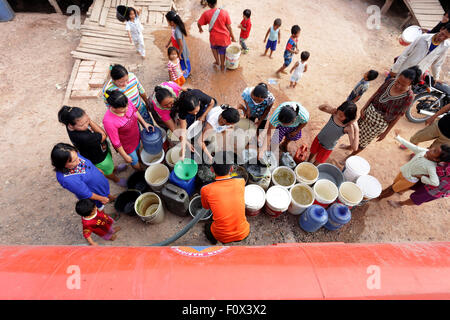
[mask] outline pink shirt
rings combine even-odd
[[[162,109],[157,106],[157,100],[156,102],[154,98],[152,101],[153,106],[155,110],[158,114],[160,116],[161,120],[165,122],[170,120],[171,119],[170,114],[171,110]],[[175,93],[176,97],[178,97],[180,92],[182,89],[179,85],[174,82],[170,81],[171,82],[165,82],[161,84],[163,86],[167,86],[173,89],[174,93]]]
[[[137,110],[130,100],[129,101],[127,112],[124,116],[119,116],[113,113],[108,109],[104,115],[103,122],[104,127],[114,148],[117,149],[122,146],[127,154],[131,154],[138,146],[140,141],[140,135],[137,114],[136,116]]]

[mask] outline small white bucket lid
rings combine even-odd
[[[279,186],[273,186],[268,189],[266,196],[267,201],[272,207],[277,208],[286,208],[290,205],[291,201],[291,196],[290,191],[286,188]]]
[[[266,194],[263,188],[257,185],[249,185],[245,187],[245,205],[250,208],[253,209],[259,209],[263,207],[265,203],[266,199]]]
[[[370,165],[364,158],[357,156],[351,156],[353,157],[349,157],[346,161],[346,167],[348,167],[352,171],[361,175],[367,175],[370,171]]]
[[[375,177],[369,175],[366,175],[359,177],[356,182],[357,185],[361,188],[363,192],[365,197],[368,198],[372,199],[376,198],[381,194],[382,188],[381,184],[380,183]]]
[[[402,33],[402,39],[407,42],[410,43],[414,42],[421,34],[422,36],[422,31],[420,27],[416,25],[412,25],[404,30]]]

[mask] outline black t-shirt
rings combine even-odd
[[[93,132],[89,129],[85,131],[72,131],[67,129],[68,134],[70,139],[73,144],[79,151],[82,156],[90,160],[94,165],[100,163],[105,160],[109,150],[108,144],[106,140],[102,143],[102,135],[97,132]]]
[[[450,115],[448,112],[446,115],[439,120],[438,125],[439,129],[442,133],[444,135],[448,138],[450,139]]]
[[[430,34],[432,34],[440,32],[441,29],[445,24],[441,22],[439,22],[433,29],[428,32]]]
[[[178,116],[179,116],[180,119],[188,121],[187,122],[187,127],[188,127],[197,119],[202,116],[211,102],[213,98],[199,90],[200,89],[193,89],[189,91],[189,93],[198,98],[200,102],[200,110],[195,116],[188,113],[186,113],[180,112]]]

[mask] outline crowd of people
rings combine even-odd
[[[156,85],[152,94],[148,95],[137,76],[118,63],[110,66],[110,78],[103,88],[105,111],[102,127],[93,121],[85,111],[77,107],[63,106],[58,114],[59,121],[65,125],[71,144],[57,143],[51,152],[51,159],[59,184],[77,197],[76,211],[82,218],[84,236],[91,245],[97,244],[91,238],[92,232],[108,240],[114,240],[120,228],[114,225],[119,216],[105,214],[104,205],[116,199],[110,192],[108,179],[122,187],[126,187],[126,180],[117,176],[130,165],[136,170],[145,170],[140,157],[140,130],[152,131],[157,125],[178,137],[182,150],[182,159],[198,145],[211,162],[217,181],[201,188],[202,207],[213,210],[213,222],[205,225],[206,237],[214,244],[218,242],[227,243],[244,240],[251,230],[245,215],[244,180],[231,177],[232,163],[226,162],[226,150],[216,150],[214,158],[207,146],[207,142],[211,135],[226,135],[242,117],[253,121],[259,130],[259,158],[274,144],[286,151],[288,143],[302,139],[302,129],[310,122],[310,111],[299,102],[287,101],[277,104],[267,84],[263,83],[243,89],[241,102],[235,107],[220,103],[213,97],[199,89],[183,88],[191,73],[186,27],[177,12],[171,11],[165,15],[172,32],[166,45],[168,57],[168,81]],[[441,66],[450,42],[450,23],[443,24],[434,33],[421,35],[397,59],[385,81],[358,112],[356,104],[379,74],[374,70],[367,71],[348,96],[347,100],[336,107],[326,104],[319,105],[318,110],[329,114],[329,119],[313,141],[308,160],[316,165],[327,161],[341,136],[348,135],[352,152],[349,156],[359,154],[375,139],[383,141],[415,99],[411,88],[420,81],[422,71],[430,68],[435,77],[439,78]],[[398,136],[397,140],[415,153],[413,159],[402,167],[393,184],[382,192],[380,199],[411,189],[415,190],[408,201],[390,202],[392,206],[417,205],[449,195],[450,125],[449,105],[428,120],[426,128],[413,135],[410,142]],[[225,53],[228,46],[235,41],[228,12],[221,8],[216,8],[217,0],[207,0],[208,8],[197,21],[199,32],[203,32],[203,26],[209,25],[210,43],[215,65],[225,70]],[[126,27],[138,52],[144,57],[145,51],[138,11],[130,7],[126,15]],[[293,25],[283,54],[284,64],[275,72],[279,75],[285,72],[300,51],[298,45],[301,29],[299,25]],[[267,32],[264,41],[266,45],[263,57],[270,49],[270,59],[281,40],[281,19],[277,18]],[[290,87],[294,88],[307,68],[309,52],[303,51],[291,70]],[[251,9],[244,9],[241,24],[240,44],[244,53],[250,51],[245,41],[250,37],[251,23]],[[202,132],[192,140],[187,138],[187,131],[197,120],[203,123]],[[115,167],[110,145],[125,162]],[[430,149],[420,148],[416,143],[435,139]],[[445,113],[438,122],[436,117]]]

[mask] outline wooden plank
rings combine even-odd
[[[84,66],[80,65],[78,71],[78,73],[88,72],[89,73],[90,71],[91,73],[94,67],[93,65],[88,66]]]
[[[128,0],[127,2],[127,6],[132,7],[136,6],[135,5],[135,1],[133,0]]]
[[[96,98],[100,95],[101,90],[99,89],[95,89],[97,90],[76,90],[72,91],[71,98],[74,99]]]
[[[80,45],[81,43],[92,44],[100,44],[103,46],[109,47],[124,48],[129,48],[133,45],[129,42],[126,43],[124,42],[114,40],[102,41],[98,41],[100,40],[95,38],[89,37],[82,37],[80,40]]]
[[[104,84],[106,79],[105,80],[101,79],[92,79],[88,82],[88,86],[91,88],[102,88]]]
[[[73,84],[76,78],[77,72],[78,74],[78,69],[81,62],[81,60],[80,59],[76,59],[74,63],[67,87],[66,90],[66,92],[63,101],[63,105],[67,105],[70,98],[70,95],[72,90]]]
[[[87,60],[82,60],[80,64],[80,66],[90,66],[94,67],[95,65],[95,61]]]
[[[419,14],[430,15],[434,15],[443,16],[444,12],[440,10],[432,9],[414,8],[415,13]]]
[[[82,33],[84,37],[85,36],[89,36],[93,38],[104,39],[108,40],[109,39],[121,41],[127,41],[129,44],[129,41],[128,37],[120,37],[108,34],[95,32],[96,31],[86,31]]]
[[[153,25],[157,23],[157,13],[153,11],[149,11],[148,23]]]
[[[80,43],[80,44],[77,48],[78,51],[80,48],[89,49],[100,50],[105,52],[118,53],[124,53],[133,52],[130,47],[126,48],[110,47],[106,47],[101,44],[96,44]],[[91,66],[91,73],[93,68]]]
[[[106,24],[107,16],[109,8],[103,8],[103,9],[100,16],[99,21],[98,25],[99,24],[101,26],[105,26]]]
[[[149,13],[148,9],[144,7],[142,10],[141,17],[141,22],[142,24],[146,24],[148,23],[148,19]]]
[[[74,91],[83,90],[87,90],[91,89],[89,87],[88,81],[89,83],[90,79],[81,79],[77,78],[74,83],[73,87],[72,88],[72,92]]]
[[[112,52],[107,50],[101,49],[89,48],[81,47],[77,47],[76,50],[78,52],[86,53],[91,54],[95,54],[103,56],[106,58],[107,57],[111,57],[124,58],[128,56],[128,54],[121,52]]]
[[[97,22],[99,21],[101,12],[103,7],[104,0],[95,0],[95,2],[93,4],[94,8],[93,9],[90,17],[89,18],[90,21]]]
[[[111,6],[111,4],[112,0],[104,0],[103,8],[108,8],[108,10]]]
[[[126,60],[115,57],[108,57],[96,54],[85,53],[85,52],[72,51],[71,53],[74,58],[90,60],[101,61],[108,61],[109,63],[113,63],[122,64],[126,62],[124,61]]]

